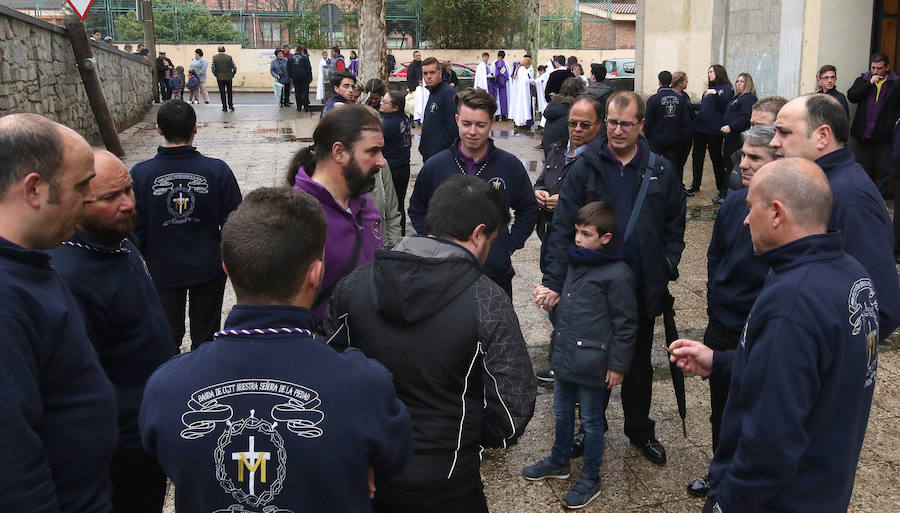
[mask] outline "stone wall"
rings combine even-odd
[[[99,144],[101,140],[75,60],[71,45],[63,29],[0,5],[0,115],[12,112],[32,112],[44,115],[77,131],[93,144]],[[155,85],[152,78],[152,69],[144,58],[125,53],[102,43],[91,43],[105,96],[118,131],[122,131],[140,120],[152,102]]]

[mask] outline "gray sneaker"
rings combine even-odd
[[[579,509],[584,507],[601,494],[601,484],[600,479],[590,478],[582,472],[581,476],[575,483],[570,490],[564,497],[562,501],[565,506],[570,509]]]
[[[567,479],[570,475],[570,464],[559,465],[553,462],[552,458],[548,457],[539,461],[532,465],[523,468],[522,473],[526,480],[535,481],[539,481],[547,478],[556,479]]]

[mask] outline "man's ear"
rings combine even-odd
[[[830,143],[833,139],[833,133],[832,128],[828,125],[823,124],[818,127],[815,132],[817,150],[822,150],[826,148]]]
[[[333,145],[331,151],[331,156],[334,161],[341,165],[346,165],[349,161],[350,154],[347,147],[340,141],[336,141]]]
[[[600,243],[604,245],[609,244],[612,239],[613,235],[613,234],[608,232],[599,237],[599,239]]]
[[[38,208],[42,205],[41,194],[41,187],[49,187],[49,184],[44,181],[38,173],[32,172],[27,175],[20,183],[23,189],[22,190],[23,197],[28,204],[34,208]]]
[[[224,261],[221,264],[222,268],[226,275],[230,277],[230,275],[226,265]]]
[[[784,203],[780,200],[774,200],[772,203],[772,227],[776,228],[787,221],[787,212]]]
[[[475,243],[480,245],[483,241],[479,240],[486,237],[486,224],[480,224],[475,227],[470,237],[470,240]]]
[[[306,287],[311,287],[317,291],[320,289],[324,275],[324,261],[321,259],[315,259],[309,266],[306,273],[303,286]]]

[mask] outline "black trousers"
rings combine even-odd
[[[512,281],[513,275],[511,274],[504,277],[491,277],[491,279],[501,287],[507,294],[512,299]]]
[[[419,513],[425,511],[429,513],[489,513],[483,490],[483,484],[471,490],[448,499],[433,503],[424,503],[412,500],[407,503],[393,502],[379,499],[377,489],[375,497],[372,502],[373,508],[373,513]]]
[[[223,109],[228,108],[233,108],[233,99],[232,80],[226,81],[220,81],[218,82],[220,97]]]
[[[403,166],[391,166],[390,170],[392,176],[392,180],[396,194],[398,203],[398,209],[401,216],[401,232],[402,236],[406,236],[406,216],[405,199],[407,192],[410,176],[410,166],[408,163]]]
[[[180,346],[182,340],[185,334],[185,307],[187,302],[189,307],[191,350],[196,349],[201,344],[212,339],[214,333],[221,328],[221,314],[226,278],[224,275],[214,280],[187,288],[157,288],[157,292],[168,320],[175,344]]]
[[[649,317],[642,292],[638,290],[638,328],[635,348],[630,370],[626,373],[622,384],[621,395],[624,414],[624,433],[633,443],[641,443],[655,436],[655,423],[649,416],[651,402],[653,370],[650,357],[655,321],[655,317]]]
[[[282,84],[282,92],[280,100],[280,106],[288,106],[290,102],[291,84],[290,82]]]
[[[294,80],[293,83],[295,98],[295,102],[298,110],[304,108],[309,109],[309,81]]]
[[[677,162],[673,162],[680,180],[683,182],[683,177],[684,169],[693,145],[693,138],[686,138],[681,140],[677,143],[679,148],[679,153],[677,157]]]
[[[164,101],[171,99],[172,91],[166,78],[159,78],[158,81],[161,100]]]
[[[683,169],[677,168],[681,153],[681,146],[678,141],[673,141],[671,142],[665,142],[657,143],[652,146],[652,151],[662,156],[671,162],[675,168],[679,176],[682,176]]]
[[[155,457],[140,451],[128,454],[123,454],[117,451],[114,456],[110,466],[110,474],[112,485],[112,513],[160,513],[163,507],[166,489],[166,477]]]
[[[711,412],[710,417],[712,432],[712,443],[714,453],[719,441],[722,417],[727,400],[730,383],[730,376],[710,376],[709,380]],[[711,317],[705,332],[703,341],[705,345],[716,351],[724,351],[736,349],[740,340],[741,332],[730,330]]]
[[[864,169],[883,195],[887,196],[889,189],[889,180],[893,170],[892,144],[888,141],[884,142],[877,142],[861,140],[856,140],[855,146],[853,150],[856,156],[857,161]]]
[[[705,154],[708,151],[714,170],[716,185],[718,191],[723,191],[727,186],[727,178],[725,166],[722,156],[723,136],[719,135],[698,133],[694,135],[693,146],[693,177],[691,188],[695,190],[699,190],[701,185],[702,179]]]

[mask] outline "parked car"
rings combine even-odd
[[[457,75],[460,81],[458,85],[459,90],[465,89],[473,87],[474,81],[475,69],[467,65],[456,62],[451,62],[452,68]],[[398,65],[389,77],[389,82],[392,84],[406,83],[407,77],[407,68],[410,62],[406,62]]]
[[[606,81],[614,90],[634,90],[634,82],[635,58],[628,58],[626,59],[612,59],[604,60],[603,63],[607,70]]]

